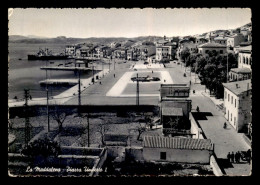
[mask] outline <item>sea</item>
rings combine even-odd
[[[9,61],[8,66],[8,89],[9,99],[14,99],[15,96],[19,99],[24,99],[24,89],[29,89],[29,92],[32,98],[46,97],[46,86],[41,86],[38,82],[47,79],[76,79],[79,77],[72,71],[48,71],[46,75],[46,70],[41,70],[40,67],[47,66],[56,66],[70,62],[74,65],[74,59],[58,60],[49,60],[51,61],[43,60],[28,60],[27,55],[30,54],[36,54],[40,48],[43,49],[47,48],[53,52],[51,53],[59,53],[64,52],[65,48],[65,44],[40,43],[42,44],[28,43],[9,43],[8,50]],[[73,86],[63,85],[64,86],[58,85],[60,86],[48,86],[50,96],[54,96],[59,94],[64,91],[72,87]],[[82,79],[91,77],[93,71],[89,71],[81,74]],[[99,67],[103,64],[97,63],[97,69],[102,69]],[[98,70],[94,71],[98,73]],[[106,65],[103,66],[106,68]]]

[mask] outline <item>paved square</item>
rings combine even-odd
[[[139,78],[140,77],[148,77],[146,76],[155,77],[159,77],[161,81],[144,82],[140,82],[139,84],[140,96],[159,96],[160,83],[161,84],[173,84],[173,81],[168,71],[156,71],[148,70],[144,70],[142,71],[126,72],[114,85],[106,94],[106,96],[117,97],[132,97],[136,96],[136,83],[131,80],[132,77],[136,77],[138,73]]]

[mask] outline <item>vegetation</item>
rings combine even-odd
[[[217,52],[209,51],[206,56],[202,56],[201,54],[197,53],[190,53],[188,49],[186,49],[181,52],[180,56],[183,61],[184,61],[186,67],[191,67],[192,71],[197,73],[200,79],[202,84],[206,85],[206,89],[207,87],[209,89],[211,94],[215,94],[217,98],[223,98],[224,94],[224,88],[222,84],[226,82],[227,80],[227,55],[219,55]],[[237,60],[238,56],[231,53],[229,53],[228,56],[228,70],[229,72],[231,68],[236,68],[237,66]]]
[[[57,156],[61,153],[61,149],[59,144],[56,142],[49,140],[47,137],[43,139],[39,139],[34,141],[30,143],[22,149],[21,153],[24,155],[32,157],[40,156],[40,155],[44,157],[53,156]]]

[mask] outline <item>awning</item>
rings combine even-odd
[[[164,107],[166,108],[162,108],[162,115],[165,116],[183,116],[183,112],[182,108],[168,107]]]

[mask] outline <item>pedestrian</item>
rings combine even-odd
[[[223,127],[225,130],[227,127],[227,125],[225,121]]]
[[[193,94],[195,94],[195,90],[193,90]]]
[[[101,82],[100,80],[100,84],[101,86]]]
[[[241,155],[241,154],[238,150],[237,155],[237,159],[238,163],[240,163]]]
[[[114,77],[115,79],[115,75],[114,73]]]
[[[153,74],[153,71],[152,72]]]
[[[238,163],[238,152],[236,152],[234,158],[235,158],[235,162]]]
[[[230,159],[231,161],[231,156],[230,152],[228,152],[227,157],[228,161],[231,162]]]
[[[234,152],[232,150],[231,156],[230,154],[231,160],[231,162],[234,163]]]
[[[247,152],[246,151],[246,156],[248,157],[246,157],[249,164],[250,164],[251,158],[251,150],[249,148]]]
[[[198,113],[200,111],[198,105],[196,109],[197,111]]]

